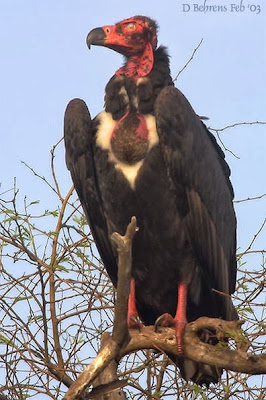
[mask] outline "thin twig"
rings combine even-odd
[[[241,122],[228,125],[227,125],[222,128],[217,128],[207,127],[208,130],[213,131],[215,132],[220,143],[224,150],[225,151],[231,153],[235,158],[240,159],[240,157],[236,155],[233,151],[227,148],[224,144],[221,138],[219,133],[231,128],[232,128],[245,125],[254,125],[256,124],[261,125],[266,124],[266,122],[264,121],[254,121],[250,122]]]
[[[34,168],[33,168],[26,163],[27,162],[21,161],[22,164],[30,170],[33,174],[35,176],[42,180],[45,184],[46,183],[55,194],[58,195],[57,191],[56,190],[48,181],[44,176],[42,176],[35,171]]]
[[[173,80],[174,83],[178,78],[180,75],[193,59],[197,51],[201,45],[203,41],[203,38],[202,38],[197,46],[194,50],[191,56],[187,62],[177,74]]]
[[[169,357],[166,355],[164,355],[160,367],[160,371],[158,375],[157,375],[156,392],[157,393],[159,393],[161,390],[162,385],[163,381],[164,374],[166,370],[166,368],[169,362]],[[159,397],[158,398],[159,400]]]
[[[258,196],[252,197],[248,197],[244,199],[236,200],[234,200],[234,203],[240,203],[249,201],[258,200],[263,198],[266,197],[266,193],[263,194]]]
[[[265,225],[266,221],[266,218],[265,218],[259,229],[255,235],[253,237],[249,245],[246,250],[242,253],[242,255],[247,253],[252,247],[256,239],[259,235],[263,229]]]
[[[216,128],[208,127],[208,130],[211,130],[217,132],[221,132],[226,130],[232,128],[239,126],[248,125],[253,125],[258,124],[262,125],[266,124],[266,121],[253,121],[251,122],[241,122],[228,125],[222,128]]]
[[[58,195],[61,202],[63,203],[64,200],[61,194],[61,193],[58,182],[55,171],[54,161],[55,155],[55,151],[57,147],[64,139],[63,137],[54,145],[50,151],[51,155],[51,170],[52,174],[56,189]]]
[[[217,137],[222,147],[225,152],[228,152],[234,156],[235,158],[240,159],[240,157],[233,152],[233,151],[226,147],[220,136],[219,132],[217,130],[216,135],[217,133]]]

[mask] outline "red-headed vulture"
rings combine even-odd
[[[66,162],[104,265],[114,285],[117,285],[117,249],[109,237],[114,232],[124,234],[131,217],[136,215],[139,231],[134,237],[131,289],[129,301],[128,323],[130,328],[146,325],[171,325],[175,327],[178,350],[182,354],[182,338],[186,323],[203,316],[232,320],[238,318],[230,296],[235,289],[236,271],[236,220],[232,202],[233,190],[229,179],[230,171],[223,154],[215,139],[194,111],[186,98],[174,85],[169,71],[169,58],[165,47],[157,47],[157,24],[145,16],[136,16],[112,25],[94,29],[87,35],[87,45],[103,46],[122,54],[125,58],[125,64],[113,74],[106,86],[105,109],[92,120],[84,100],[74,99],[68,104],[65,114],[65,128]],[[179,364],[182,376],[199,384],[207,384],[218,381],[222,371],[213,366],[180,359]]]

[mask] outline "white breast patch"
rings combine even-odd
[[[120,170],[123,174],[130,184],[130,186],[134,189],[135,185],[135,181],[139,171],[144,161],[144,160],[139,161],[134,164],[127,164],[120,161],[116,158],[112,150],[111,143],[112,133],[118,121],[113,120],[112,115],[113,114],[102,111],[97,117],[99,123],[97,132],[96,137],[96,145],[102,149],[108,151],[109,161],[115,165],[115,168]],[[144,115],[146,122],[148,133],[149,150],[153,147],[159,142],[159,138],[157,133],[155,117],[149,114]]]
[[[117,121],[113,120],[112,115],[111,113],[103,112],[102,112],[96,116],[97,120],[99,120],[99,124],[96,137],[96,145],[102,149],[105,150],[110,150],[111,148],[111,136],[117,122]]]

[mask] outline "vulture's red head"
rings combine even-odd
[[[124,74],[128,76],[145,76],[150,72],[153,66],[153,52],[157,46],[157,26],[154,21],[144,16],[136,16],[124,20],[116,24],[93,29],[87,36],[87,44],[89,48],[92,45],[104,46],[124,55],[128,60],[126,66],[116,72],[118,74]],[[135,65],[134,72],[133,71],[133,64]]]

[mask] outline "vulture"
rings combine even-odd
[[[87,219],[101,258],[113,285],[117,286],[117,249],[110,239],[112,232],[124,234],[132,216],[136,216],[139,229],[132,244],[132,274],[128,307],[128,328],[141,328],[142,324],[175,327],[178,352],[182,355],[183,347],[182,339],[186,323],[203,316],[233,320],[238,318],[230,296],[234,292],[236,277],[236,220],[233,205],[233,189],[229,179],[230,171],[222,150],[183,94],[175,87],[170,74],[169,59],[166,48],[162,46],[157,47],[157,23],[150,18],[138,15],[114,24],[93,29],[87,36],[87,45],[103,46],[124,55],[124,64],[114,74],[106,85],[104,110],[92,119],[84,101],[76,98],[70,101],[65,111],[64,128],[67,167],[70,171],[73,182]],[[175,361],[179,366],[183,378],[203,386],[218,382],[223,370],[212,366],[178,357]],[[203,334],[203,340],[208,341],[208,333]]]

